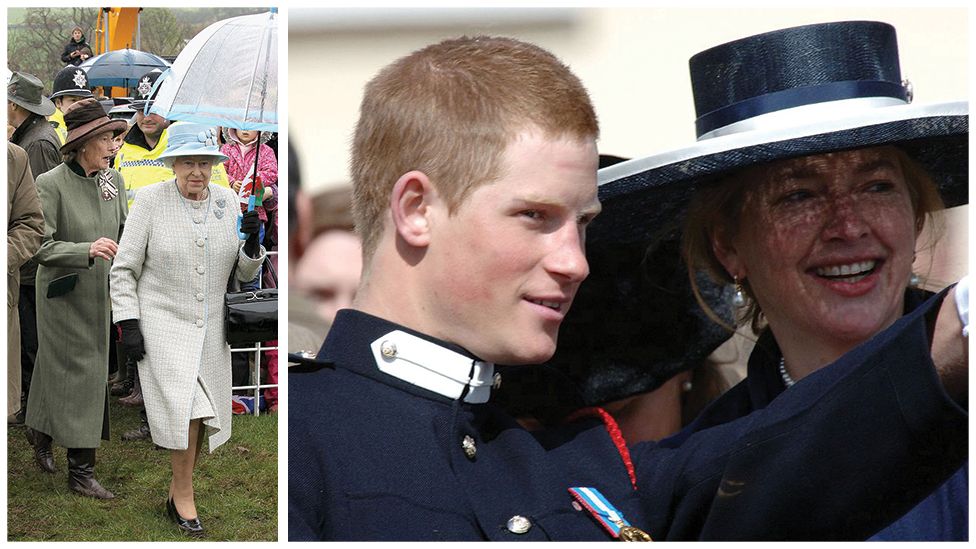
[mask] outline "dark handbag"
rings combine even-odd
[[[224,315],[225,338],[228,344],[232,345],[246,343],[262,342],[277,339],[277,298],[278,290],[274,288],[246,291],[233,291],[237,265],[236,259],[229,279],[224,302]],[[274,274],[274,269],[266,255],[263,265]]]

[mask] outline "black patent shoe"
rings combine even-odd
[[[179,515],[172,498],[167,500],[167,511],[169,516],[183,533],[195,537],[204,537],[205,531],[198,517],[191,519],[186,519]]]

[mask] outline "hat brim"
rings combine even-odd
[[[54,93],[49,97],[52,101],[56,98],[64,96],[72,96],[84,98],[93,98],[94,96],[90,90],[84,89],[66,89]]]
[[[108,131],[112,131],[114,135],[117,135],[126,129],[128,125],[125,121],[116,119],[110,119],[107,115],[103,118],[98,118],[71,130],[69,130],[64,144],[60,149],[62,153],[69,152],[76,149],[81,146],[84,142],[98,134]]]
[[[139,112],[143,112],[152,106],[154,100],[133,100],[130,104],[135,111]]]
[[[179,157],[192,156],[207,156],[212,157],[215,163],[222,163],[227,161],[228,157],[212,147],[204,147],[199,144],[189,144],[172,149],[168,149],[161,155],[157,159],[163,162],[169,167],[174,159]]]
[[[31,112],[45,117],[50,116],[55,113],[56,107],[52,101],[46,97],[42,96],[40,104],[34,104],[28,103],[17,97],[10,97],[8,94],[8,100],[21,107]]]
[[[859,115],[767,130],[755,130],[703,140],[691,146],[621,163],[599,171],[599,196],[604,209],[587,230],[587,241],[632,243],[647,240],[660,231],[680,223],[694,190],[702,183],[747,167],[784,159],[873,146],[896,145],[902,148],[933,176],[948,207],[968,203],[968,102],[954,102],[926,105],[912,104],[875,109]]]

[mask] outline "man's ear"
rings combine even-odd
[[[737,278],[741,281],[746,279],[748,275],[743,266],[738,255],[737,250],[731,237],[727,231],[716,229],[711,233],[711,242],[712,250],[715,256],[725,269],[730,277]]]
[[[398,235],[409,245],[417,247],[427,247],[430,242],[430,207],[437,199],[437,193],[429,179],[425,173],[415,170],[406,173],[399,178],[392,189],[390,207],[395,229]]]

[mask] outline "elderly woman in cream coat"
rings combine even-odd
[[[137,360],[153,442],[171,450],[172,476],[167,503],[168,516],[187,534],[201,536],[204,530],[197,516],[192,485],[193,469],[206,431],[210,452],[228,440],[231,430],[231,356],[224,332],[223,296],[233,267],[237,264],[236,278],[241,281],[252,280],[266,253],[257,240],[259,221],[255,211],[244,215],[239,229],[250,236],[242,245],[237,233],[238,200],[231,190],[210,183],[211,167],[227,158],[218,151],[215,131],[205,125],[186,123],[171,126],[167,149],[159,158],[173,169],[175,178],[145,187],[133,204],[111,273],[111,292],[114,322],[119,326],[123,348]]]

